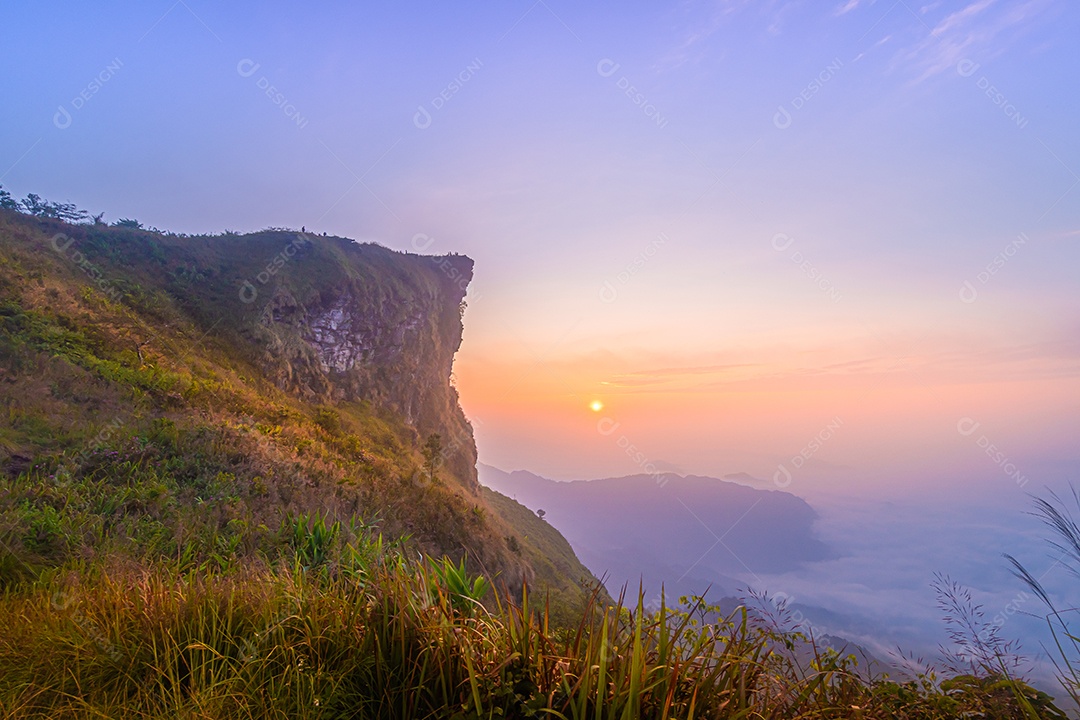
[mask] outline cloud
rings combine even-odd
[[[930,33],[934,36],[939,36],[963,25],[968,19],[973,18],[981,13],[996,2],[998,0],[980,0],[971,4],[959,11],[953,13],[946,17],[944,21],[940,22]]]
[[[727,375],[727,381],[734,379],[742,379],[761,374],[752,371],[764,367],[758,364],[720,364],[682,367],[668,367],[636,371],[617,375],[602,383],[609,386],[622,387],[642,387],[662,385],[668,386],[691,377],[702,376]]]
[[[971,589],[989,621],[1016,601],[1024,587],[1012,576],[999,553],[1014,553],[1056,588],[1051,591],[1064,604],[1076,603],[1076,590],[1064,568],[1052,566],[1052,557],[1047,557],[1044,536],[1033,519],[1025,519],[1023,500],[1013,509],[981,503],[978,497],[963,505],[926,503],[917,501],[882,502],[868,497],[851,497],[832,506],[814,506],[822,512],[816,527],[824,540],[841,554],[835,559],[815,563],[784,573],[760,574],[758,588],[786,594],[790,602],[810,607],[805,613],[812,624],[824,623],[828,630],[865,644],[882,660],[889,661],[897,644],[907,652],[924,653],[933,660],[946,631],[931,584],[935,573],[944,573]],[[1003,630],[1004,637],[1025,637],[1027,646],[1037,648],[1040,641],[1050,642],[1035,598],[1020,600],[1022,612],[1008,618]],[[1052,667],[1036,658],[1032,668],[1048,687],[1053,685]],[[812,608],[826,608],[820,614]]]
[[[704,8],[705,20],[701,16],[704,3],[689,3],[683,6],[688,14],[695,16],[688,21],[690,26],[684,33],[676,45],[656,63],[657,70],[671,70],[686,64],[700,61],[705,54],[696,47],[723,27],[729,16],[741,10],[748,4],[749,0],[718,0],[709,4]]]
[[[601,385],[630,392],[697,392],[750,382],[803,378],[909,378],[918,376],[922,382],[938,385],[948,385],[979,380],[995,380],[1076,377],[1080,374],[1080,338],[1076,337],[1073,328],[1069,327],[1034,342],[1005,345],[984,343],[969,339],[967,345],[947,347],[927,352],[900,355],[858,356],[831,362],[793,364],[784,361],[668,366],[623,372],[609,376]]]
[[[799,1],[769,0],[763,3],[750,0],[712,0],[708,2],[691,2],[681,5],[687,16],[686,21],[688,27],[677,44],[656,63],[655,68],[661,71],[674,69],[686,64],[699,62],[707,55],[699,46],[732,21],[732,17],[748,9],[755,11],[766,19],[766,31],[771,34],[779,34],[786,14],[799,5]],[[714,58],[716,54],[715,48],[710,53]],[[866,0],[852,0],[858,3]]]
[[[836,8],[833,14],[836,16],[841,16],[857,9],[863,0],[848,0],[845,4]]]
[[[1021,3],[1002,3],[997,0],[977,0],[939,20],[932,28],[921,17],[919,21],[930,31],[920,42],[901,51],[897,57],[898,64],[913,66],[919,74],[914,82],[919,82],[954,68],[963,59],[975,59],[980,62],[1004,52],[1010,44],[1005,36],[1036,19],[1048,5],[1048,0],[1031,0]],[[922,14],[929,14],[937,5],[922,7]]]

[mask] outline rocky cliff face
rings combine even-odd
[[[373,244],[301,236],[295,253],[259,294],[266,299],[257,318],[255,332],[266,349],[262,366],[281,388],[330,403],[364,401],[396,411],[416,432],[419,440],[434,432],[442,436],[445,466],[470,490],[476,491],[476,450],[470,426],[459,406],[457,393],[450,381],[454,356],[462,342],[464,298],[473,272],[473,260],[459,255],[435,257],[398,253]]]

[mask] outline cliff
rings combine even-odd
[[[317,401],[332,403],[364,400],[395,411],[420,438],[436,432],[443,438],[444,462],[456,478],[475,493],[476,487],[476,449],[470,426],[460,408],[456,391],[450,383],[454,355],[462,342],[464,299],[473,271],[473,260],[463,256],[429,257],[397,253],[376,245],[304,234],[268,233],[234,243],[222,243],[223,252],[252,253],[272,260],[250,280],[242,280],[237,294],[242,303],[253,306],[245,331],[265,350],[259,364],[264,373],[283,389]]]
[[[9,479],[0,496],[0,586],[7,568],[59,567],[79,557],[104,555],[142,559],[190,554],[190,562],[235,563],[250,558],[271,559],[289,551],[293,518],[318,516],[386,536],[423,553],[467,561],[513,592],[527,580],[576,601],[594,579],[566,547],[554,565],[532,539],[549,533],[529,512],[479,491],[474,438],[451,381],[453,361],[462,339],[464,300],[474,263],[464,256],[429,257],[395,252],[376,245],[283,230],[195,237],[42,219],[0,210],[0,413],[0,469]],[[423,446],[433,432],[443,441],[433,465]],[[546,539],[542,547],[563,547]]]

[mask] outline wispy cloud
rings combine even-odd
[[[836,16],[842,16],[858,8],[858,7],[865,0],[848,0],[845,4],[839,6],[835,9],[833,14]]]
[[[959,11],[953,13],[948,16],[933,29],[931,34],[935,36],[939,36],[948,32],[965,24],[967,20],[974,18],[980,14],[989,7],[997,2],[997,0],[980,0],[971,4]]]
[[[912,377],[928,384],[952,384],[992,379],[1077,377],[1080,373],[1080,340],[1067,333],[1041,341],[1008,346],[980,344],[965,348],[955,348],[903,356],[881,356],[859,357],[838,362],[791,364],[781,362],[763,363],[740,363],[665,367],[620,373],[602,382],[607,387],[635,393],[668,392],[693,392],[752,382],[802,378],[855,378]]]
[[[682,367],[670,367],[637,371],[618,375],[602,383],[609,386],[620,387],[641,387],[668,384],[691,377],[724,375],[730,378],[735,375],[744,378],[763,366],[755,364],[724,364],[713,365]]]
[[[656,64],[657,70],[671,70],[686,64],[699,61],[705,54],[698,46],[723,27],[730,16],[742,10],[751,0],[714,0],[706,3],[694,2],[683,3],[681,7],[687,17],[683,19],[689,26],[682,34],[676,43]]]
[[[695,63],[708,55],[715,57],[715,48],[707,54],[702,47],[709,38],[731,22],[733,17],[745,10],[755,11],[766,20],[765,31],[771,34],[777,34],[781,31],[785,15],[799,4],[799,0],[769,0],[763,2],[752,0],[710,0],[706,2],[689,2],[681,4],[687,28],[676,43],[656,64],[656,70],[671,70],[686,64]],[[867,0],[852,0],[856,2],[864,2]]]
[[[901,51],[897,59],[900,64],[913,66],[919,74],[914,82],[919,82],[954,68],[961,60],[968,59],[983,61],[1003,52],[1010,44],[1007,35],[1036,19],[1048,6],[1048,0],[1029,0],[1019,3],[1002,3],[997,0],[976,0],[947,15],[931,27],[920,17],[918,21],[930,29],[920,42]],[[921,7],[919,15],[928,16],[938,5]]]

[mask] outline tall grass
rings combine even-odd
[[[9,718],[550,718],[627,720],[633,718],[934,718],[975,717],[1028,718],[1015,695],[1020,692],[1042,717],[1058,717],[1046,697],[1004,678],[959,678],[954,684],[861,679],[851,660],[829,652],[816,653],[810,665],[797,660],[792,650],[807,639],[772,628],[745,607],[724,618],[698,599],[649,612],[641,596],[609,605],[592,602],[575,628],[555,628],[527,592],[514,602],[488,594],[486,606],[475,595],[487,588],[466,577],[462,565],[408,561],[395,553],[367,550],[356,554],[365,558],[363,572],[331,565],[308,569],[300,561],[276,567],[186,571],[164,564],[53,575],[0,597],[0,713]]]
[[[1042,584],[1020,561],[1008,554],[1006,558],[1012,565],[1016,576],[1025,583],[1046,606],[1048,613],[1045,618],[1054,640],[1055,664],[1059,680],[1074,704],[1080,707],[1080,629],[1076,628],[1075,617],[1079,608],[1059,608]],[[1051,532],[1047,542],[1058,557],[1054,565],[1060,564],[1075,577],[1080,578],[1080,526],[1068,504],[1058,495],[1051,493],[1049,498],[1034,498],[1035,510],[1032,514],[1040,519]],[[1076,509],[1080,511],[1080,491],[1071,486],[1072,499]]]

